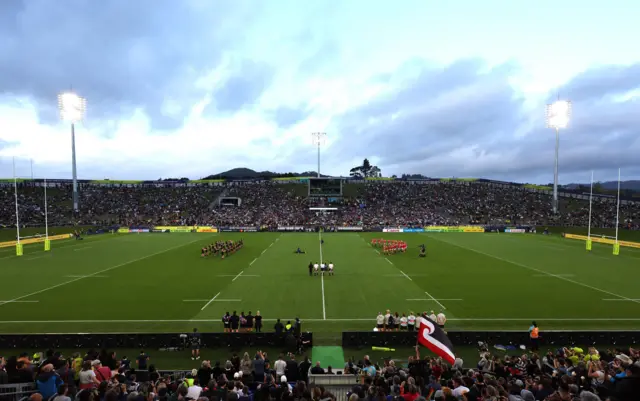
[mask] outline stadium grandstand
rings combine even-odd
[[[635,247],[640,221],[640,204],[632,197],[620,199],[619,234],[625,249],[615,257],[609,250],[616,224],[617,198],[596,194],[592,200],[581,190],[560,190],[559,214],[551,212],[551,188],[479,179],[382,179],[289,177],[276,179],[243,179],[136,181],[79,181],[79,210],[74,213],[70,180],[0,180],[2,298],[0,308],[0,400],[110,401],[223,400],[478,400],[638,400],[640,392],[640,352],[634,348],[640,324],[636,285],[624,280],[634,276],[640,256]],[[415,346],[421,319],[437,322],[455,354],[450,363],[441,349]],[[583,234],[593,235],[594,248],[586,252]],[[13,250],[20,238],[25,253],[18,258]],[[332,266],[330,271],[312,272],[313,264]],[[49,249],[41,248],[45,237],[54,240]],[[16,203],[21,231],[16,238]]]

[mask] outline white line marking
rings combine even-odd
[[[72,278],[106,278],[109,276],[101,275],[93,275],[89,276],[85,275],[67,275],[63,277]]]
[[[403,271],[399,270],[402,275],[411,281],[413,281],[411,277],[404,273]]]
[[[551,276],[548,274],[536,274],[532,276],[535,277],[556,277],[554,276],[561,277],[575,277],[575,275],[573,274],[555,274],[552,276]]]
[[[273,243],[272,243],[268,246],[271,247],[275,244]]]
[[[451,242],[441,240],[431,236],[428,237],[441,242],[467,250],[471,251],[508,263],[527,269],[534,271],[541,274],[545,274],[574,284],[616,297],[624,299],[628,301],[640,304],[640,300],[634,300],[612,292],[595,287],[558,275],[554,274],[535,268],[493,255],[472,248],[468,248]]]
[[[243,274],[242,277],[260,277],[260,275],[255,275]],[[237,275],[229,274],[231,275],[218,275],[218,277],[237,277]]]
[[[463,299],[437,299],[439,300],[428,298],[423,298],[421,299],[405,299],[408,301],[447,301],[463,301]]]
[[[324,280],[324,272],[322,272],[321,275],[321,282],[322,298],[322,302],[323,320],[326,320],[326,306],[325,301]],[[318,232],[319,236],[319,245],[320,261],[321,266],[323,262],[322,244],[322,240],[321,231]]]
[[[263,254],[267,251],[265,250],[267,249],[263,250],[261,254]]]
[[[236,275],[232,280],[232,282],[234,281],[242,275],[244,271],[242,271]]]
[[[393,265],[393,263],[387,258],[384,259],[390,264]]]
[[[37,303],[40,301],[34,300],[22,300],[20,301],[0,301],[0,302],[7,303]]]
[[[529,317],[527,318],[447,318],[447,321],[491,322],[496,321],[529,322],[533,320],[551,322],[560,322],[564,321],[573,322],[585,322],[589,321],[604,322],[640,322],[640,318],[551,318]],[[176,323],[203,322],[219,322],[219,319],[186,319],[182,320],[38,320],[16,321],[6,321],[0,320],[0,325],[5,324],[35,324],[58,323],[62,324],[77,323],[84,323],[88,324],[95,323]],[[351,322],[355,321],[374,322],[376,318],[346,318],[324,319],[309,319],[301,318],[302,321],[313,322]],[[277,319],[263,319],[263,321],[270,322],[275,322]],[[281,318],[281,320],[295,320],[295,318]]]
[[[613,299],[603,299],[603,301],[623,301],[627,302],[629,301],[633,302],[640,301],[640,299],[622,299],[617,298]]]
[[[239,302],[243,300],[239,299],[222,299],[216,298],[218,299],[213,300],[213,302]],[[210,300],[206,299],[186,299],[182,301],[185,302],[206,302]]]
[[[203,310],[215,300],[220,294],[220,292],[218,293],[205,304],[201,309],[201,311]]]
[[[430,299],[438,304],[442,309],[446,310],[446,307],[436,299],[430,294],[429,293],[425,291],[425,294],[430,297]]]
[[[74,249],[74,251],[77,251],[89,249],[94,248],[91,246],[85,246],[87,247],[83,247]]]
[[[40,255],[42,256],[38,256],[27,258],[25,259],[27,260],[33,260],[45,257],[45,256],[49,256],[47,255]]]
[[[250,264],[249,266],[253,265],[257,260],[259,258],[255,258]]]
[[[379,250],[375,249],[375,251],[379,256],[380,254]]]
[[[54,285],[31,293],[18,297],[9,301],[10,302],[16,301],[54,289],[86,278],[92,277],[108,271],[134,263],[155,256],[186,246],[193,243],[197,241],[202,241],[202,239],[200,238],[190,242],[165,249],[161,251],[144,256],[127,262],[116,265],[85,276],[72,279],[59,284]],[[4,305],[9,302],[0,302],[0,306]]]
[[[76,241],[71,241],[68,239],[63,239],[55,242],[60,244],[61,246],[54,248],[58,251],[65,249],[75,249],[75,247],[80,245],[80,243]],[[8,255],[0,257],[0,259],[17,258],[21,258],[13,254]],[[11,248],[7,247],[5,248],[0,248],[0,253],[4,253],[5,250],[12,252],[15,252],[13,247]],[[108,239],[110,240],[124,238],[127,236],[116,236]],[[37,250],[32,253],[40,253],[45,252],[44,250]],[[34,245],[36,244],[28,244],[28,246]],[[108,241],[106,240],[98,240],[100,241]],[[89,241],[93,243],[95,241]],[[105,242],[98,242],[103,243]]]

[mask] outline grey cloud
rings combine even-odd
[[[440,70],[424,64],[423,71],[397,91],[373,101],[340,117],[334,127],[341,137],[328,152],[335,162],[352,156],[378,158],[381,169],[389,173],[420,173],[436,177],[479,177],[536,182],[551,182],[555,143],[554,132],[544,128],[544,105],[540,103],[540,117],[524,109],[522,97],[508,84],[509,76],[514,67],[508,64],[488,71],[478,60],[466,60]],[[572,96],[574,112],[570,127],[561,133],[560,162],[561,182],[578,179],[593,168],[609,175],[620,166],[629,173],[640,171],[640,115],[637,111],[637,102],[612,102],[610,96],[639,87],[638,65],[624,67],[601,68],[583,72],[566,85]],[[611,85],[597,85],[599,75]]]
[[[98,1],[69,0],[63,4],[46,0],[31,0],[19,2],[3,1],[0,16],[0,49],[5,60],[0,66],[0,92],[20,96],[27,96],[43,108],[41,120],[49,123],[54,117],[44,109],[45,105],[56,105],[56,93],[73,85],[75,91],[88,98],[88,119],[117,118],[123,110],[142,108],[149,114],[155,128],[177,127],[181,122],[182,116],[174,117],[162,115],[161,104],[168,95],[183,104],[193,104],[204,95],[193,84],[199,75],[215,65],[225,47],[228,32],[226,23],[241,15],[246,18],[245,8],[241,6],[225,6],[222,2],[206,10],[193,1],[163,2],[148,0],[130,1],[126,0]]]
[[[233,112],[256,103],[262,94],[270,84],[274,75],[274,70],[270,66],[249,60],[244,60],[240,68],[234,72],[232,76],[214,93],[214,100],[211,104],[216,110],[224,112]]]
[[[302,121],[307,118],[310,114],[310,110],[306,109],[283,106],[284,107],[280,107],[274,111],[274,118],[279,127],[286,129]]]
[[[599,96],[621,94],[640,87],[640,64],[625,66],[602,66],[585,71],[574,78],[560,89],[560,96],[569,97],[572,101],[576,102],[592,100],[598,100]]]

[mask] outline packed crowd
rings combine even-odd
[[[77,353],[68,359],[50,349],[42,361],[34,360],[27,354],[0,360],[0,383],[36,383],[36,394],[31,395],[30,401],[188,401],[280,401],[332,401],[339,398],[351,401],[537,401],[636,401],[640,399],[640,353],[635,349],[598,350],[592,347],[585,351],[579,347],[563,348],[540,355],[533,353],[492,355],[482,343],[480,359],[472,369],[464,368],[462,359],[457,358],[452,367],[438,358],[420,356],[419,349],[406,362],[392,359],[375,361],[366,356],[361,361],[349,360],[342,366],[324,368],[320,362],[313,363],[306,356],[298,360],[294,354],[281,354],[274,360],[265,352],[259,351],[254,355],[233,353],[227,361],[201,361],[199,368],[181,375],[160,373],[150,362],[149,357],[143,350],[134,361],[117,357],[115,352],[91,350],[84,355]],[[311,375],[332,375],[355,375],[354,384],[344,388],[326,388],[310,379]]]
[[[84,225],[109,224],[132,225],[175,225],[260,226],[270,227],[299,225],[404,226],[485,224],[515,224],[584,226],[588,224],[589,207],[587,201],[561,197],[558,215],[551,213],[551,195],[510,186],[491,185],[482,183],[454,183],[418,184],[406,182],[376,182],[364,184],[345,184],[345,198],[331,203],[324,199],[311,199],[304,196],[306,184],[286,185],[266,181],[253,183],[213,186],[173,187],[112,187],[89,186],[80,189],[80,213],[72,214],[71,186],[64,186],[50,189],[48,193],[48,218],[51,225],[79,224]],[[42,189],[21,185],[18,194],[20,220],[22,225],[41,226],[44,222],[44,199]],[[591,227],[614,227],[617,211],[615,202],[594,200]],[[0,225],[15,225],[15,204],[13,187],[0,187]],[[640,229],[640,203],[621,204],[620,215],[621,228]],[[238,205],[219,205],[222,197],[239,199]],[[334,207],[338,209],[328,213],[311,210],[309,206]]]

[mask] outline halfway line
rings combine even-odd
[[[322,300],[323,320],[326,320],[326,308],[325,301],[324,280],[324,272],[322,272],[321,275],[321,280]],[[319,236],[319,244],[320,260],[320,264],[324,263],[323,262],[322,245],[322,240],[321,231],[318,232]]]

